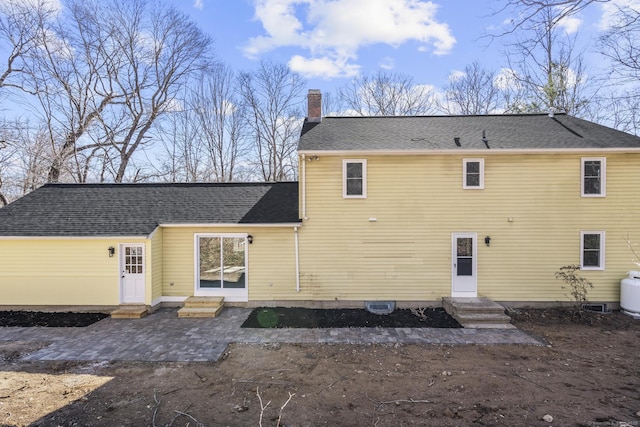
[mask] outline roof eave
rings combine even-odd
[[[313,150],[307,149],[298,151],[299,155],[315,155],[342,156],[346,155],[353,156],[378,155],[391,156],[434,154],[441,155],[460,155],[513,154],[537,154],[556,153],[571,154],[582,153],[586,154],[599,153],[640,153],[640,147],[616,147],[612,148],[564,148],[542,149],[502,149],[498,148],[482,149],[409,149],[405,150],[399,149],[354,150],[327,150],[319,149]]]
[[[166,228],[184,228],[188,227],[199,228],[267,228],[280,227],[285,228],[300,227],[303,222],[284,222],[282,223],[163,223],[159,224],[159,227]]]

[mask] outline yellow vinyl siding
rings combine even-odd
[[[2,285],[2,305],[45,305],[52,306],[61,305],[112,306],[120,304],[120,296],[118,240],[114,239],[0,239],[0,259],[3,263],[0,278]],[[117,249],[113,257],[107,256],[110,245]],[[129,241],[128,243],[145,243],[145,239]]]
[[[151,292],[147,294],[147,300],[150,300],[148,304],[159,299],[162,295],[163,289],[162,285],[163,265],[163,228],[158,227],[151,236],[151,254],[147,254],[147,260],[150,260],[148,270],[151,274],[151,280],[147,283],[151,283]]]
[[[619,283],[627,270],[632,269],[631,255],[623,239],[628,233],[640,240],[640,224],[634,217],[640,210],[639,169],[640,154],[607,154],[607,198],[580,198],[580,178],[581,154],[502,155],[489,152],[484,156],[444,155],[402,156],[356,156],[367,159],[367,199],[342,199],[342,159],[349,156],[322,156],[320,161],[306,163],[306,219],[300,233],[301,285],[304,292],[319,300],[345,299],[435,300],[451,294],[451,232],[476,232],[478,236],[478,293],[499,300],[526,301],[556,301],[567,300],[554,274],[561,265],[580,262],[580,230],[606,231],[605,271],[583,271],[597,285],[589,294],[593,300],[618,301]],[[462,188],[462,158],[485,158],[484,190],[466,190]],[[485,247],[484,236],[491,236],[491,247]]]
[[[301,299],[295,291],[296,284],[295,269],[294,233],[292,227],[276,228],[264,227],[260,228],[218,227],[167,227],[163,230],[163,250],[162,283],[163,295],[178,297],[194,295],[195,251],[194,235],[205,233],[247,233],[253,236],[253,244],[249,245],[248,252],[248,284],[249,300]]]

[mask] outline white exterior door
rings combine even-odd
[[[452,233],[452,297],[477,297],[477,233]]]
[[[121,303],[126,304],[133,304],[131,303],[141,304],[145,303],[145,266],[144,245],[138,244],[120,244],[121,291]]]

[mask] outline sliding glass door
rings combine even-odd
[[[195,295],[203,296],[207,295],[224,296],[227,301],[247,301],[248,297],[247,284],[247,236],[243,234],[197,234],[195,238],[196,254],[196,272]]]

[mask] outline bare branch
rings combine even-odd
[[[347,85],[338,90],[338,96],[347,109],[347,114],[353,114],[365,116],[391,116],[414,115],[424,115],[433,114],[437,109],[432,86],[415,84],[413,78],[407,75],[383,71],[379,71],[371,77],[367,76],[356,77]]]

